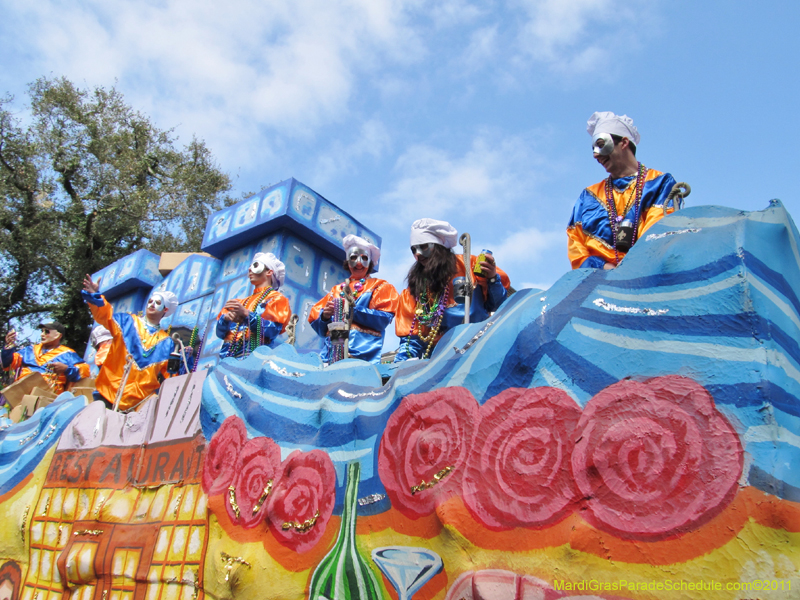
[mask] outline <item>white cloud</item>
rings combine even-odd
[[[325,185],[339,177],[348,176],[357,171],[360,161],[366,158],[376,160],[383,156],[391,146],[391,137],[384,124],[379,119],[371,119],[362,123],[354,139],[347,141],[337,139],[333,141],[330,148],[319,155],[314,173],[316,185]]]
[[[519,45],[523,54],[538,62],[545,63],[556,71],[579,74],[607,66],[617,51],[630,47],[646,25],[649,13],[656,4],[636,0],[519,0],[518,4],[527,15],[527,20],[519,31]]]
[[[74,5],[51,0],[5,8],[6,18],[14,22],[15,32],[5,31],[3,39],[24,40],[28,61],[23,76],[47,74],[64,75],[80,85],[112,85],[115,79],[128,100],[166,127],[181,123],[180,131],[197,132],[215,149],[246,168],[259,161],[259,153],[252,150],[263,144],[265,131],[291,138],[312,137],[319,127],[342,119],[348,112],[350,99],[361,75],[377,71],[387,64],[410,64],[424,55],[425,45],[408,22],[408,12],[415,9],[415,1],[359,0],[333,3],[322,0],[253,0],[224,4],[186,0],[169,0],[155,4],[103,0]]]
[[[382,199],[390,215],[389,219],[396,224],[408,225],[411,219],[426,216],[448,220],[456,224],[459,216],[472,217],[482,214],[500,218],[514,209],[516,204],[530,197],[531,189],[536,183],[536,168],[542,161],[523,138],[485,133],[476,136],[468,150],[460,157],[441,148],[426,144],[410,146],[397,161],[394,171],[398,177]]]
[[[498,27],[497,24],[480,28],[472,32],[470,38],[470,42],[463,54],[460,61],[463,66],[468,72],[472,72],[486,65],[492,57],[494,57],[498,51]]]

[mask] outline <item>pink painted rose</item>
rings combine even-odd
[[[743,466],[743,454],[739,437],[730,423],[716,408],[712,397],[703,387],[690,379],[678,376],[664,376],[644,382],[624,381],[611,385],[592,398],[585,408],[578,426],[578,440],[572,456],[573,475],[581,492],[587,499],[585,518],[595,526],[625,538],[652,540],[680,535],[701,525],[720,512],[734,496]]]
[[[247,441],[241,450],[235,466],[235,476],[233,480],[235,499],[239,512],[238,518],[228,496],[225,505],[232,522],[240,524],[245,528],[250,528],[254,527],[263,521],[267,510],[267,501],[274,488],[281,471],[280,448],[271,438],[259,437]],[[268,495],[262,499],[266,489],[270,490]]]
[[[405,397],[389,419],[381,441],[379,453],[379,475],[393,506],[410,518],[414,519],[431,514],[439,504],[451,496],[460,492],[461,481],[472,446],[479,417],[479,406],[469,390],[458,387],[451,387]]]
[[[488,529],[501,530],[517,527],[543,527],[561,519],[575,509],[578,493],[572,477],[570,461],[574,440],[574,431],[581,416],[581,408],[564,392],[550,386],[530,389],[511,388],[488,400],[480,409],[481,418],[463,482],[463,499],[470,513]]]
[[[294,450],[282,464],[282,472],[276,483],[270,496],[268,509],[269,525],[274,536],[283,545],[299,553],[309,550],[320,540],[333,511],[335,500],[335,473],[333,464],[328,454],[320,450],[305,452]]]
[[[202,486],[207,495],[211,496],[225,492],[233,480],[235,473],[235,465],[241,449],[247,440],[247,432],[244,422],[237,416],[229,416],[222,424],[212,438],[206,450],[203,462]]]

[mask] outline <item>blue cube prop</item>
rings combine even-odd
[[[196,329],[196,337],[204,339],[197,368],[207,368],[217,364],[222,342],[216,335],[216,322],[226,300],[248,297],[254,291],[248,277],[248,268],[257,252],[272,252],[286,265],[285,281],[280,290],[289,301],[293,313],[298,316],[295,345],[299,352],[319,352],[324,341],[307,322],[311,308],[337,284],[345,280],[350,274],[342,265],[345,255],[340,242],[348,234],[359,235],[380,246],[380,237],[308,187],[291,178],[212,215],[206,227],[202,249],[217,258],[198,255],[187,257],[164,279],[158,272],[158,257],[142,249],[94,275],[104,277],[102,288],[110,302],[118,302],[121,309],[131,313],[142,310],[151,291],[169,290],[178,296],[179,306],[175,313],[162,321],[162,327],[187,330]],[[121,290],[130,292],[126,297],[108,298],[108,290],[119,295]],[[277,341],[286,341],[288,335],[282,334]]]
[[[145,288],[149,290],[154,286],[160,284],[163,278],[158,270],[159,256],[145,249],[141,249],[116,261],[108,266],[92,275],[94,281],[100,280],[100,293],[109,298],[116,298],[132,290],[139,288]]]
[[[222,259],[232,251],[279,229],[287,229],[319,247],[326,253],[344,259],[341,241],[347,234],[354,234],[364,238],[380,247],[381,238],[345,212],[308,187],[294,179],[290,178],[270,187],[251,197],[211,215],[207,224],[202,246],[203,251]]]

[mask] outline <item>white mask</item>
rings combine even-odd
[[[156,294],[149,299],[147,304],[148,308],[154,308],[158,311],[162,311],[165,310],[164,304],[163,300],[161,296]]]
[[[258,261],[254,261],[250,266],[249,271],[253,274],[258,275],[264,272],[267,268],[266,264],[262,262]]]
[[[606,133],[598,133],[593,138],[592,142],[593,154],[595,157],[600,156],[607,156],[611,154],[614,148],[614,141],[610,134]]]

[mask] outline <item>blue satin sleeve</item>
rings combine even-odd
[[[12,363],[14,359],[15,349],[16,348],[4,349],[0,352],[0,356],[2,361],[2,365],[3,369],[7,369]]]
[[[602,258],[594,255],[590,255],[582,263],[579,268],[591,268],[600,269],[604,268],[605,262]]]
[[[485,307],[487,312],[495,312],[503,303],[507,297],[507,291],[501,281],[499,275],[494,283],[488,282],[488,292]]]
[[[372,298],[372,291],[362,295],[357,299],[353,308],[353,322],[372,330],[382,333],[394,318],[394,314],[389,312],[368,308]]]
[[[229,326],[232,322],[225,319],[225,317],[221,315],[218,320],[216,326],[215,330],[217,337],[224,340],[229,330]]]
[[[420,358],[423,356],[427,343],[423,344],[419,337],[415,335],[405,336],[400,338],[400,343],[398,351],[394,359],[394,363],[403,362],[412,358]]]
[[[327,337],[328,329],[328,324],[332,321],[324,321],[322,318],[322,311],[320,314],[315,320],[311,322],[311,326],[318,335],[322,337]]]
[[[80,292],[82,297],[85,303],[94,305],[100,307],[104,305],[104,300],[102,295],[98,293],[91,293],[84,290]]]
[[[259,320],[261,325],[261,333],[262,337],[259,341],[259,345],[263,344],[265,339],[271,343],[281,332],[283,328],[282,324],[267,320],[261,317],[256,312],[250,311],[248,319],[248,323],[251,335],[258,335],[258,326]]]

